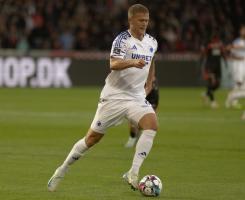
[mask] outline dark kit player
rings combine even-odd
[[[206,46],[202,48],[203,69],[203,77],[207,82],[207,86],[206,84],[207,89],[203,96],[206,102],[210,104],[211,108],[216,108],[219,106],[218,105],[215,99],[214,92],[218,89],[220,85],[221,75],[221,66],[222,58],[225,58],[225,49],[223,44],[218,35],[216,33],[211,39]]]

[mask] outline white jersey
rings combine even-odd
[[[233,61],[233,65],[232,69],[233,71],[233,78],[235,83],[239,83],[245,85],[245,52],[245,40],[241,38],[237,38],[233,43],[234,46],[241,47],[237,49],[233,49],[232,52],[235,56],[239,57],[244,58],[243,60],[235,60]]]
[[[101,98],[106,99],[126,99],[130,100],[135,99],[141,99],[146,97],[144,86],[147,80],[149,70],[150,66],[158,45],[156,40],[151,36],[145,33],[143,40],[141,41],[135,38],[131,35],[129,31],[124,31],[117,36],[113,42],[111,51],[110,56],[114,58],[127,59],[142,59],[146,61],[146,65],[142,69],[134,67],[129,68],[121,70],[112,70],[110,74],[107,76],[105,85],[101,93]]]
[[[242,57],[244,57],[245,59],[245,40],[241,38],[236,38],[238,39],[234,40],[233,44],[234,46],[238,46],[242,48],[240,49],[233,49],[232,52],[235,56]]]

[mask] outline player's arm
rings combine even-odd
[[[229,48],[228,46],[229,52],[228,54],[227,52],[226,58],[233,60],[244,60],[245,58],[241,56],[239,56],[233,53]]]
[[[233,44],[229,46],[231,50],[232,49],[245,50],[245,46],[236,44]]]
[[[154,57],[153,57],[149,71],[148,77],[146,82],[145,87],[146,95],[148,95],[152,89],[152,85],[154,84],[152,84],[155,78],[155,61]]]
[[[132,67],[141,68],[143,68],[146,64],[146,62],[142,59],[124,59],[111,57],[110,60],[110,69],[113,70],[121,70]]]
[[[230,59],[235,60],[244,60],[245,58],[241,56],[238,56],[233,53],[232,54],[232,50],[238,50],[236,49],[243,50],[244,50],[244,47],[240,45],[234,44],[229,44],[231,45],[227,45],[225,49],[229,52],[228,56],[226,56]]]
[[[238,56],[234,54],[230,53],[232,54],[229,54],[228,58],[229,58],[233,60],[240,60],[240,61],[245,59],[244,57]]]

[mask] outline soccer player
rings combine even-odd
[[[147,93],[146,99],[152,106],[156,113],[156,111],[158,106],[159,100],[159,89],[156,77],[155,76],[155,72],[154,74],[153,81],[150,88],[146,88],[146,95]],[[126,148],[129,148],[134,147],[140,135],[140,131],[138,127],[131,123],[129,123],[129,127],[130,133],[129,137],[125,145]]]
[[[210,104],[211,108],[217,108],[218,104],[215,99],[214,92],[218,89],[220,85],[221,75],[221,61],[225,56],[225,50],[222,42],[217,34],[214,34],[210,41],[205,48],[203,48],[202,54],[204,58],[204,65],[203,76],[204,78],[207,82],[207,87],[206,91],[203,95],[205,102],[211,103]]]
[[[240,37],[235,40],[230,48],[231,48],[231,57],[233,60],[233,72],[234,86],[231,92],[229,92],[226,102],[226,107],[229,108],[231,107],[236,108],[241,108],[241,104],[237,103],[240,98],[245,98],[245,25],[242,25],[240,31]]]
[[[107,76],[105,85],[101,93],[96,113],[91,125],[85,137],[76,142],[65,160],[56,170],[48,183],[48,191],[55,191],[58,185],[66,173],[69,167],[86,153],[86,151],[100,141],[105,134],[107,129],[112,126],[120,124],[124,118],[135,124],[143,131],[137,143],[131,167],[122,177],[131,185],[133,189],[138,189],[138,176],[140,168],[143,162],[148,155],[152,147],[154,138],[158,127],[156,114],[150,103],[145,98],[145,83],[147,89],[152,82],[152,77],[154,62],[153,58],[158,46],[157,42],[153,37],[146,33],[149,20],[149,10],[144,5],[138,4],[134,4],[128,10],[129,30],[124,31],[117,36],[113,42],[110,57],[110,65],[111,73]]]

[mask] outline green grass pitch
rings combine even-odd
[[[134,150],[123,148],[128,136],[128,128],[126,124],[111,128],[101,142],[87,153],[85,157],[72,166],[57,191],[53,193],[48,192],[46,188],[47,182],[57,166],[62,162],[75,142],[85,135],[96,110],[100,88],[90,88],[60,89],[0,89],[0,200],[131,200],[148,199],[137,192],[132,191],[122,179],[122,175],[130,166]],[[240,119],[243,110],[233,110],[225,109],[223,105],[227,91],[221,90],[216,94],[221,107],[215,110],[203,106],[200,98],[201,88],[161,88],[160,94],[159,121],[160,128],[156,137],[153,149],[141,168],[140,177],[149,174],[155,174],[161,178],[164,187],[161,196],[156,199],[173,200],[245,200],[245,122]]]

